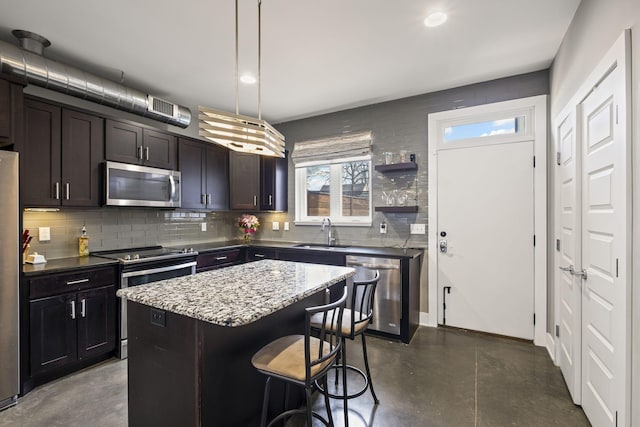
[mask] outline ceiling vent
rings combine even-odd
[[[69,65],[48,59],[42,56],[43,50],[51,44],[47,39],[37,34],[22,30],[15,30],[11,33],[19,39],[22,48],[0,41],[0,72],[25,78],[28,83],[69,95],[169,124],[184,128],[188,127],[191,121],[191,112],[189,108],[175,104],[104,78],[89,73]]]

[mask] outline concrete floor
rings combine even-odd
[[[381,404],[375,406],[369,393],[349,402],[350,427],[371,426],[387,427],[442,426],[590,426],[582,410],[572,403],[558,368],[554,366],[545,350],[526,343],[449,329],[420,328],[410,345],[371,337],[367,341],[374,385]],[[127,425],[127,411],[126,362],[114,359],[37,388],[19,401],[17,406],[0,412],[0,426],[41,427],[45,426],[86,427],[114,427]],[[350,363],[361,366],[360,340],[347,341]],[[340,400],[331,400],[336,427],[345,425]],[[324,415],[323,399],[316,399],[315,408]],[[288,426],[302,425],[300,420],[292,420]]]

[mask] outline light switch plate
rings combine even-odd
[[[290,229],[289,222],[284,222],[284,229],[285,231],[289,231]]]
[[[204,222],[202,223],[201,224],[201,231],[206,232],[207,230],[207,224],[208,223]]]
[[[272,224],[272,230],[274,231],[278,231],[280,230],[280,226],[279,222],[275,221]]]
[[[410,233],[413,234],[426,234],[426,225],[424,224],[410,224]]]
[[[46,241],[50,241],[50,227],[39,227],[38,238],[39,242]]]

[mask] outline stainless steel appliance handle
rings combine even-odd
[[[66,282],[66,285],[72,285],[89,282],[89,279],[87,278],[83,278],[85,279],[81,279],[69,281]]]
[[[126,278],[140,276],[150,274],[165,272],[178,269],[190,267],[195,267],[198,263],[194,261],[192,262],[184,263],[182,264],[169,266],[150,269],[144,270],[140,270],[122,273],[121,277]]]
[[[83,298],[81,301],[81,315],[84,319],[86,316],[86,299]]]
[[[171,201],[173,200],[175,195],[176,189],[175,181],[173,175],[169,175],[170,189],[170,195],[169,200]]]
[[[75,320],[76,318],[76,313],[75,300],[72,300],[71,303],[71,318]]]

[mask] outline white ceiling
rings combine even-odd
[[[262,0],[262,118],[275,123],[547,68],[551,63],[580,0]],[[23,29],[37,33],[52,41],[45,55],[118,81],[123,71],[125,84],[189,107],[195,115],[198,104],[233,111],[235,107],[234,0],[56,0],[0,0],[0,39],[12,42],[11,29]],[[257,0],[240,0],[240,72],[257,70]],[[240,85],[240,110],[242,114],[257,115],[257,86]],[[437,9],[448,13],[449,21],[437,29],[423,26],[424,16]]]

